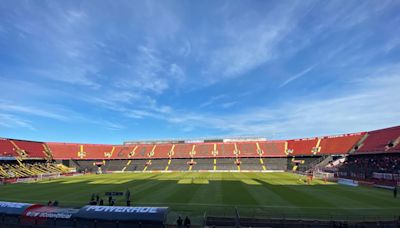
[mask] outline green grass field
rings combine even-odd
[[[58,200],[61,206],[82,206],[88,202],[92,193],[99,193],[106,203],[107,199],[103,193],[107,191],[125,191],[130,188],[133,205],[169,206],[171,210],[168,220],[173,221],[177,214],[190,215],[196,221],[201,219],[205,212],[210,215],[233,216],[236,208],[241,216],[260,217],[277,217],[328,218],[358,219],[371,218],[392,218],[400,215],[400,199],[394,199],[391,191],[369,187],[350,187],[316,180],[310,185],[305,184],[303,180],[299,180],[300,176],[289,173],[128,173],[124,174],[111,174],[78,176],[31,183],[24,183],[0,186],[0,201],[14,201],[46,204],[48,200]],[[124,205],[123,196],[117,199],[117,205]]]

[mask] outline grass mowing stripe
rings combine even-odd
[[[0,199],[6,201],[37,202],[44,203],[48,200],[58,199],[62,205],[81,206],[87,203],[92,193],[104,194],[105,191],[121,191],[125,192],[128,187],[131,191],[134,205],[146,205],[169,206],[173,212],[183,211],[192,215],[201,215],[206,211],[231,215],[233,209],[236,205],[241,215],[255,216],[264,215],[272,215],[279,216],[283,214],[287,216],[295,216],[299,213],[303,216],[317,218],[325,217],[331,214],[342,216],[364,214],[370,216],[399,216],[400,206],[400,199],[394,200],[390,191],[366,187],[347,187],[331,183],[325,184],[321,181],[315,179],[312,185],[307,185],[299,180],[300,176],[289,173],[227,173],[175,172],[173,173],[131,173],[77,176],[48,181],[0,186]],[[123,198],[119,198],[116,205],[125,205]],[[178,184],[179,180],[188,180],[188,184]]]

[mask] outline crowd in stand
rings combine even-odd
[[[381,173],[400,174],[400,154],[379,154],[377,155],[368,155],[348,156],[346,161],[342,163],[341,167],[339,169],[339,173],[343,176],[347,175],[348,176],[358,177],[363,178],[368,178],[372,177],[373,172]]]

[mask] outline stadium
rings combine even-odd
[[[246,0],[192,1],[172,0],[64,1],[0,0],[0,228],[106,228],[275,227],[279,228],[318,227],[400,227],[400,105],[400,2],[391,0],[337,0],[333,1],[313,0]]]
[[[90,199],[92,194],[100,195],[100,200],[108,201],[105,193],[120,192],[126,197],[116,195],[112,201],[101,205],[127,206],[126,191],[129,191],[129,205],[168,208],[163,224],[174,225],[174,219],[180,215],[190,216],[192,225],[261,227],[279,225],[284,217],[287,224],[299,224],[315,226],[329,226],[334,221],[340,221],[344,224],[364,224],[372,226],[378,222],[394,227],[399,225],[398,221],[400,201],[393,200],[392,191],[400,182],[400,127],[393,127],[380,130],[339,135],[287,140],[270,140],[259,138],[252,138],[164,141],[126,142],[121,145],[61,143],[57,142],[39,142],[11,139],[0,139],[2,158],[0,169],[3,184],[0,188],[1,201],[30,203],[24,214],[29,217],[36,210],[43,213],[45,209],[32,205],[39,204],[45,205],[49,201],[56,201],[64,207],[81,207],[94,201],[94,205],[99,204],[99,199]],[[49,219],[49,226],[59,223]],[[59,212],[74,216],[75,212]],[[309,219],[320,219],[319,223]],[[69,224],[66,220],[58,224]],[[9,222],[3,218],[3,223]]]

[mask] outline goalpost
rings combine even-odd
[[[315,178],[327,181],[333,181],[335,179],[334,174],[334,173],[325,172],[318,170],[314,170],[313,173],[313,178]]]

